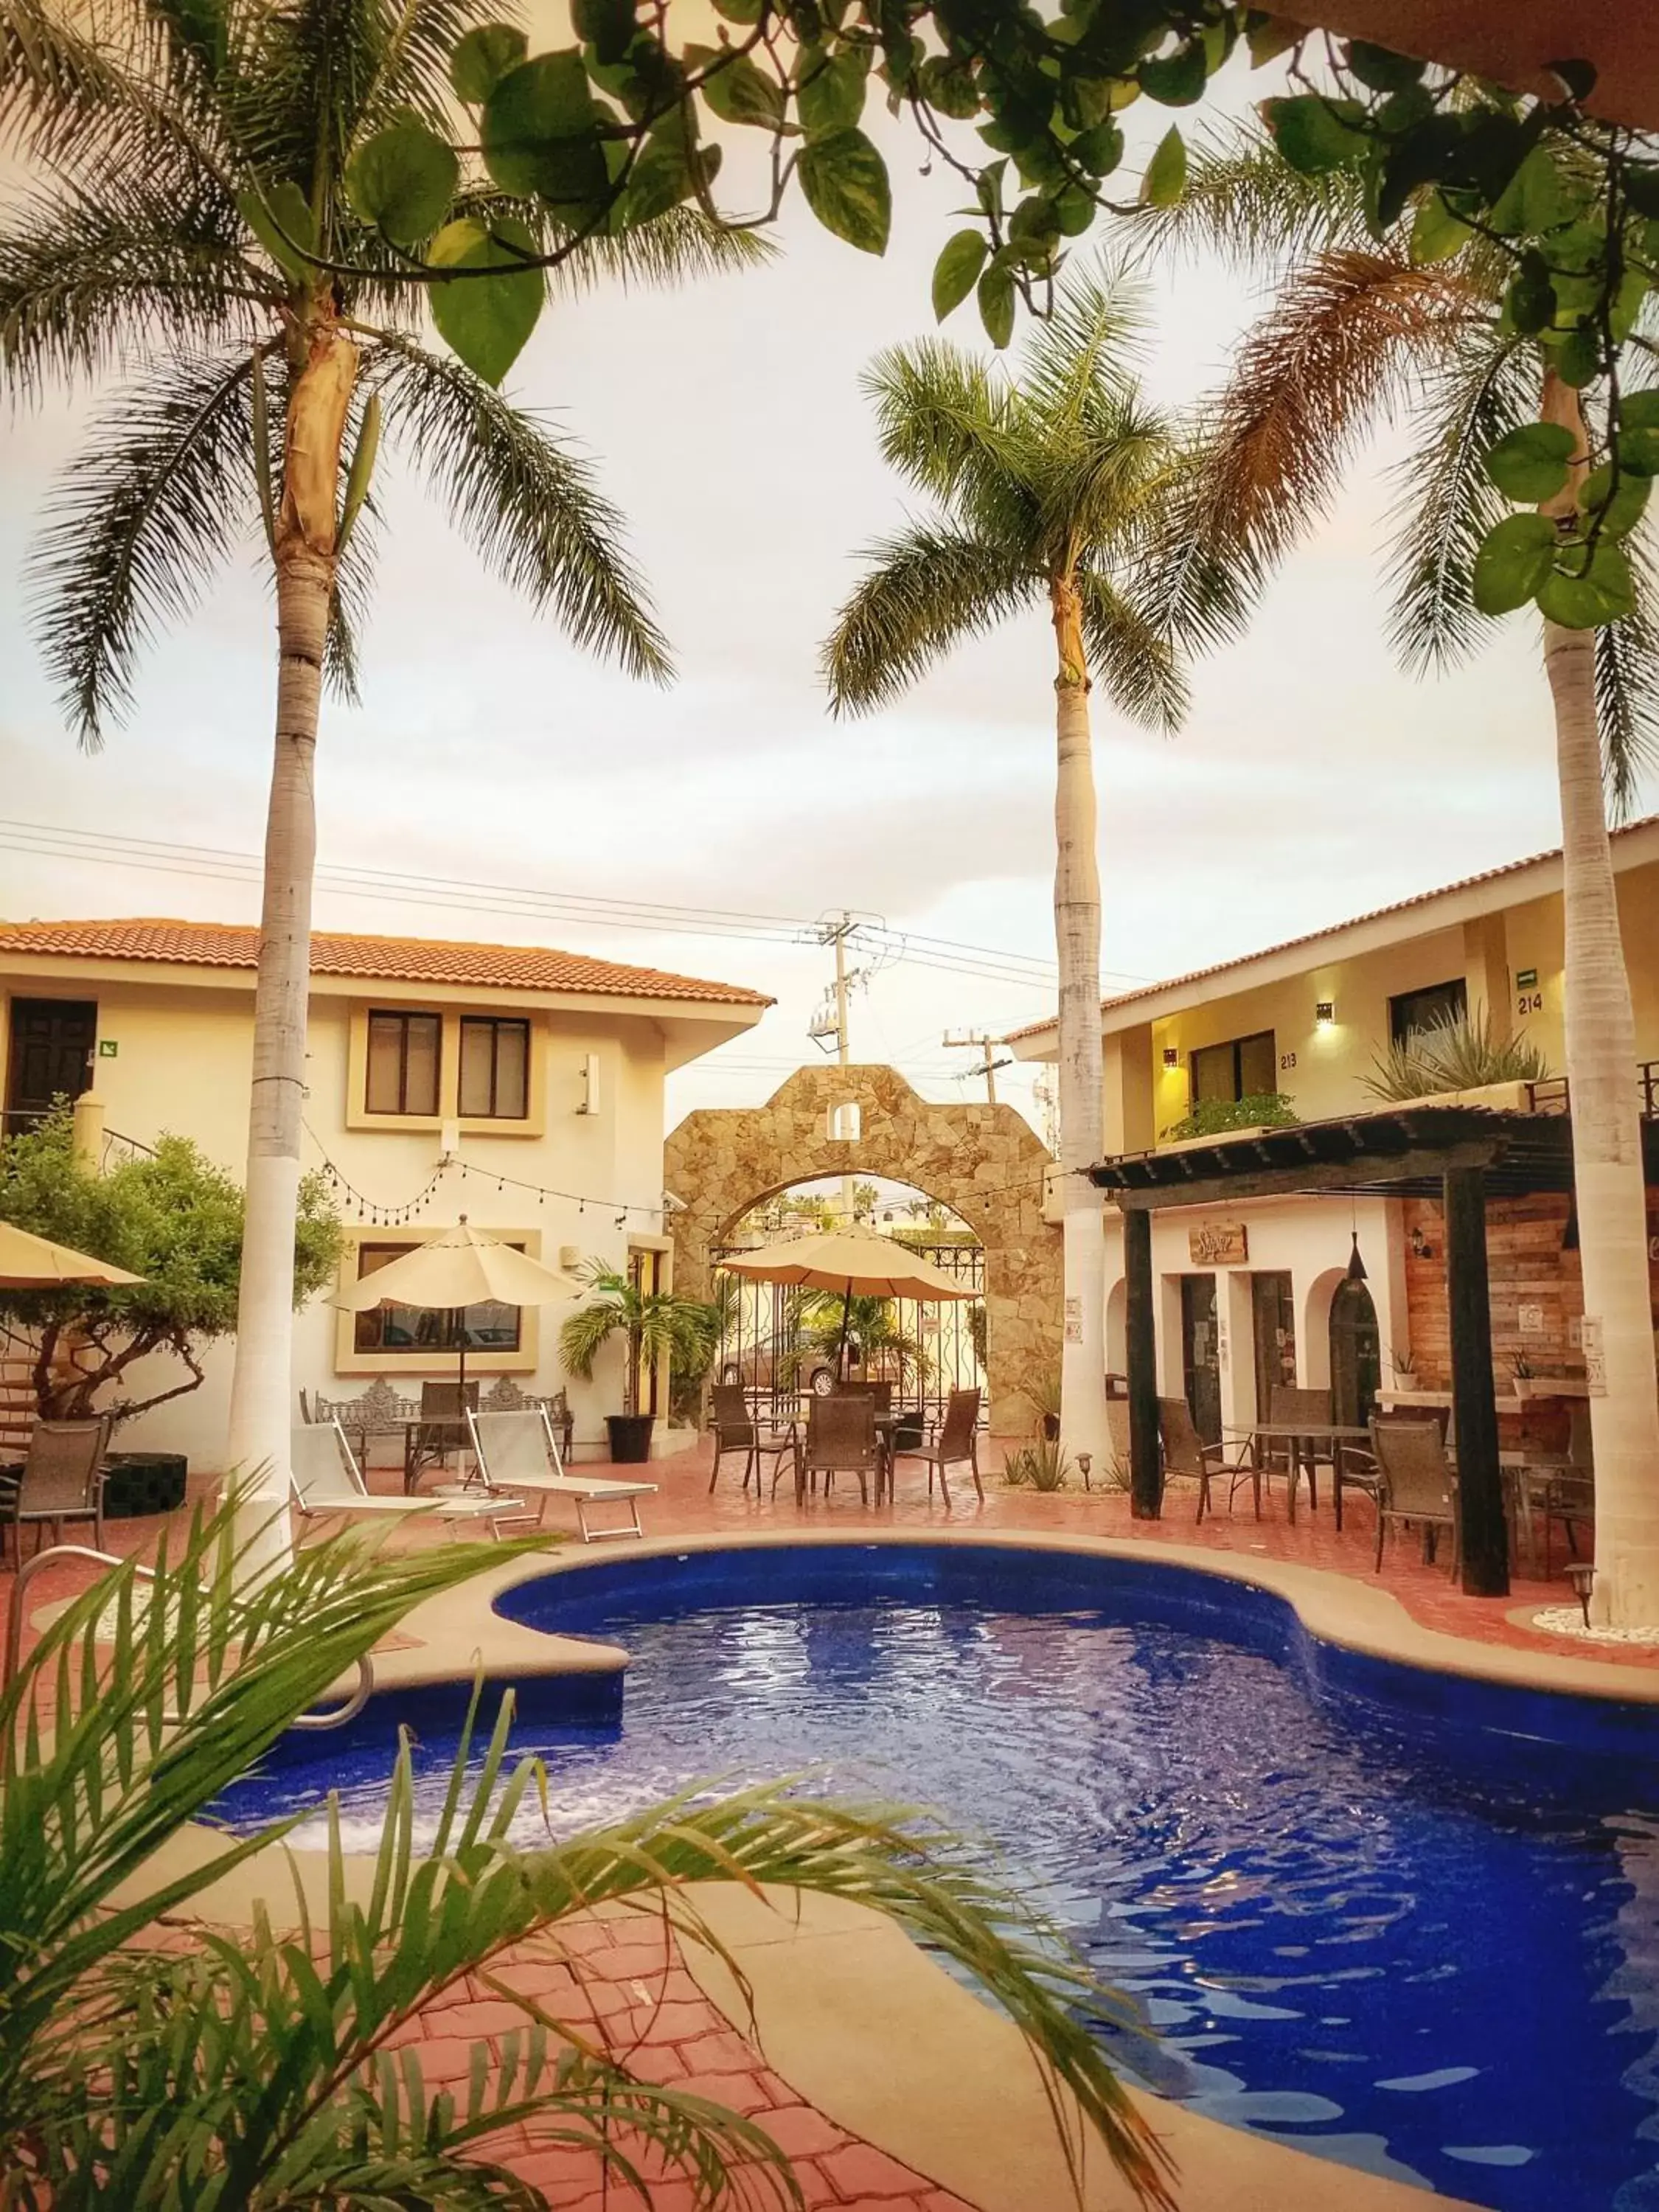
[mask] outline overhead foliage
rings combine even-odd
[[[142,1277],[132,1287],[64,1285],[49,1290],[0,1289],[0,1315],[27,1344],[40,1413],[55,1419],[108,1413],[118,1423],[198,1387],[204,1378],[199,1353],[235,1326],[244,1221],[244,1194],[236,1182],[185,1138],[162,1135],[153,1152],[118,1159],[106,1173],[75,1153],[71,1117],[66,1106],[34,1127],[0,1139],[0,1219]],[[322,1176],[313,1173],[301,1183],[293,1292],[297,1308],[334,1277],[342,1235]],[[141,1362],[158,1352],[181,1363],[189,1378],[156,1387],[153,1372],[134,1389],[131,1378]],[[72,1361],[60,1370],[57,1356],[73,1344]]]

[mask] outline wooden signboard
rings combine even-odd
[[[1243,1265],[1248,1259],[1247,1226],[1242,1223],[1207,1223],[1189,1231],[1189,1256],[1194,1266],[1205,1267]]]

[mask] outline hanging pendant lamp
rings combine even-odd
[[[1346,1280],[1354,1283],[1364,1283],[1367,1279],[1367,1270],[1359,1251],[1357,1228],[1352,1233],[1352,1250],[1346,1271]]]

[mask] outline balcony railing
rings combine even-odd
[[[1571,1111],[1568,1080],[1563,1075],[1526,1084],[1528,1111],[1541,1114],[1564,1115]],[[1644,1119],[1659,1117],[1659,1061],[1649,1060],[1639,1063],[1637,1072],[1640,1112]]]

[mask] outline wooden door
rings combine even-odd
[[[1364,1282],[1346,1279],[1339,1287],[1333,1300],[1328,1326],[1334,1418],[1341,1425],[1363,1425],[1369,1420],[1382,1380],[1379,1327],[1373,1301]]]
[[[5,1121],[9,1133],[30,1127],[49,1111],[57,1097],[76,1098],[90,1086],[97,1029],[97,1004],[85,1001],[15,999],[11,1005]]]
[[[1181,1277],[1182,1340],[1185,1392],[1195,1427],[1204,1442],[1218,1442],[1222,1437],[1216,1282],[1213,1273]]]

